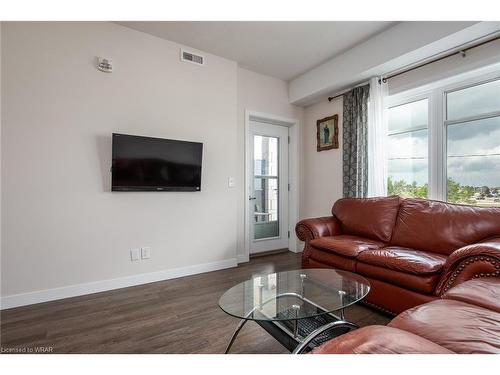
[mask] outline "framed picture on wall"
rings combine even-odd
[[[338,125],[338,116],[336,113],[335,115],[327,117],[317,121],[317,152],[321,151],[339,148],[339,143],[338,136],[339,132]]]

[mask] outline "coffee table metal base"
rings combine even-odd
[[[276,320],[254,319],[253,314],[259,314],[258,307],[256,307],[247,314],[245,318],[241,319],[230,340],[225,352],[227,354],[241,330],[248,320],[253,320],[263,328],[293,354],[300,354],[333,338],[358,328],[356,324],[346,321],[342,309],[340,317],[328,312],[314,317],[298,319],[294,319],[294,313],[293,309],[282,312],[282,320]],[[310,304],[320,309],[320,307],[297,293],[283,293],[269,300],[263,302],[260,307],[273,300],[283,297],[296,297],[301,299],[304,304]]]

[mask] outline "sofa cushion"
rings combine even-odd
[[[367,238],[384,242],[389,242],[391,238],[399,207],[400,201],[399,197],[395,196],[393,197],[371,198],[346,198],[337,200],[332,209],[332,213],[339,221],[341,225],[343,233]]]
[[[475,279],[467,281],[454,287],[442,295],[441,298],[455,300],[464,302],[489,309],[500,313],[500,278],[482,279]]]
[[[400,314],[389,323],[389,327],[398,328],[416,334],[457,353],[500,353],[500,313],[459,301],[441,299],[415,307]]]
[[[399,247],[388,247],[380,249],[372,250],[363,252],[358,256],[358,260],[365,263],[387,268],[406,273],[421,275],[424,274],[435,274],[441,271],[446,261],[447,257],[443,255]]]
[[[310,241],[310,245],[314,248],[320,249],[324,251],[350,258],[356,258],[361,252],[372,249],[379,249],[386,245],[381,242],[355,236],[349,235],[338,235],[340,236],[322,237]]]
[[[311,248],[309,254],[309,259],[323,264],[323,267],[332,268],[349,271],[355,273],[356,259],[333,254],[332,253],[321,250],[315,248]]]
[[[362,262],[358,260],[356,264],[356,272],[363,276],[365,276],[392,284],[404,288],[427,294],[432,294],[440,278],[440,274],[433,274],[417,275],[398,271],[383,267],[373,265]]]
[[[453,352],[426,339],[400,329],[376,325],[372,325],[355,330],[340,336],[323,344],[312,351],[313,354],[439,354],[452,354]]]
[[[423,199],[415,199],[411,198],[402,201],[390,245],[399,246],[448,255],[457,249],[469,244],[476,243],[488,238],[500,235],[500,208],[478,208],[470,206],[450,204],[442,202]]]

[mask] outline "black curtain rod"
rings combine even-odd
[[[390,79],[395,77],[431,64],[442,60],[455,55],[459,54],[466,58],[466,52],[496,40],[500,39],[500,35],[495,37],[473,45],[447,54],[438,58],[433,59],[429,61],[407,69],[388,76],[381,79],[379,79],[379,83],[386,83]]]
[[[345,93],[346,92],[339,94],[335,96],[329,97],[328,96],[328,100],[330,103],[333,99],[343,96]]]
[[[399,72],[379,79],[378,83],[387,83],[388,80],[395,77],[417,69],[442,60],[460,53],[464,58],[466,53],[466,52],[473,49],[496,40],[500,39],[500,35],[495,37],[484,41],[466,48],[460,49],[440,57],[421,64],[415,66]],[[345,92],[328,98],[330,102],[334,99],[343,96]]]

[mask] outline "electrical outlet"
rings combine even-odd
[[[141,250],[141,258],[144,259],[149,259],[151,256],[151,248],[149,247],[142,247]]]
[[[132,249],[131,248],[130,253],[131,261],[136,261],[140,260],[140,249],[136,248]]]

